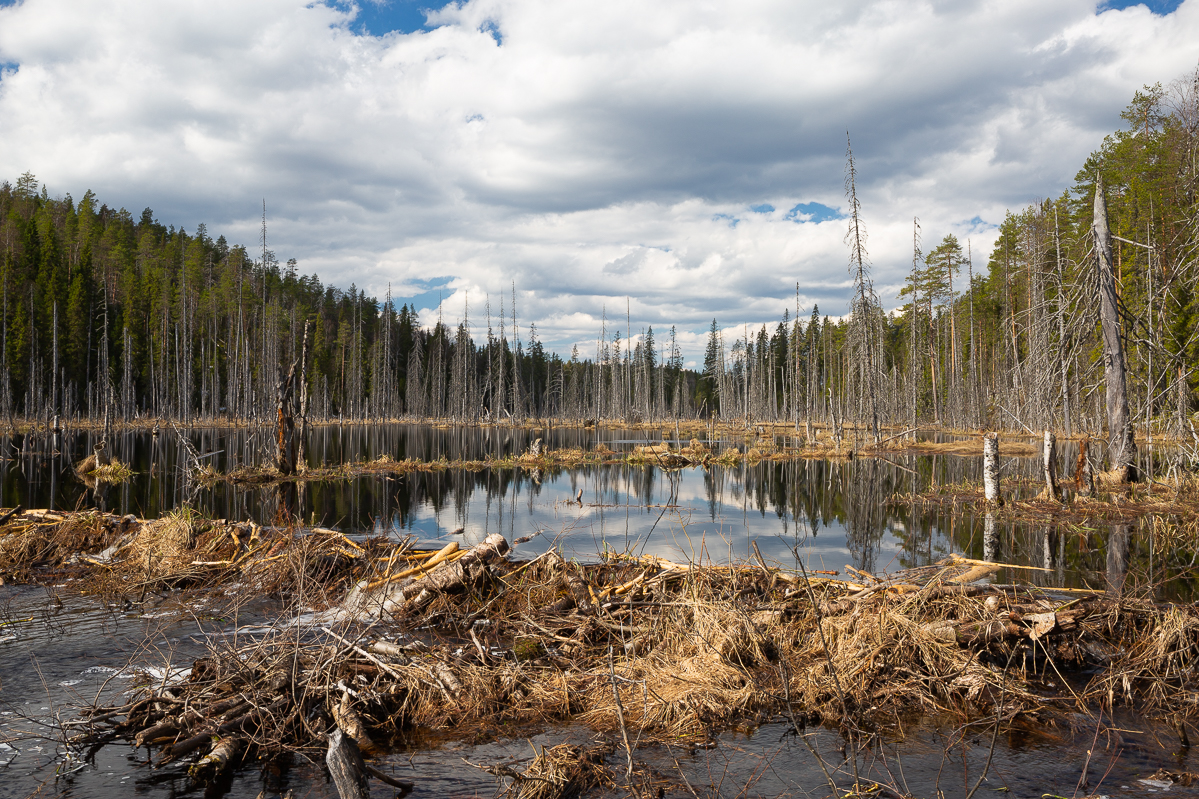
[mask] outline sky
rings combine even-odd
[[[658,2],[547,0],[380,1],[304,0],[0,0],[0,181],[32,171],[54,197],[94,190],[101,201],[193,232],[199,223],[253,249],[266,200],[270,249],[327,283],[415,304],[424,323],[468,319],[479,337],[504,314],[510,330],[513,295],[522,340],[532,324],[551,350],[593,355],[601,325],[637,334],[651,325],[659,342],[675,324],[687,362],[699,361],[712,319],[732,334],[799,313],[844,314],[850,297],[844,183],[847,134],[852,142],[874,286],[889,309],[911,263],[913,217],[919,217],[926,250],[951,233],[970,243],[975,266],[983,268],[1004,213],[1065,190],[1140,86],[1179,79],[1199,65],[1199,1],[990,0],[953,2],[769,0]]]

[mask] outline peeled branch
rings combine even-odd
[[[433,569],[426,569],[407,582],[382,582],[374,584],[361,584],[352,591],[343,604],[344,610],[355,615],[368,614],[381,616],[385,614],[398,615],[422,607],[441,593],[456,591],[478,580],[489,565],[503,559],[511,548],[502,534],[494,533],[452,562],[443,561]]]

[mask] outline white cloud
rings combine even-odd
[[[267,199],[273,249],[329,282],[377,291],[448,277],[446,314],[455,319],[467,297],[480,325],[483,298],[517,290],[521,327],[535,320],[542,338],[567,354],[571,342],[594,340],[602,313],[623,318],[628,296],[634,331],[653,324],[660,338],[672,323],[686,331],[689,359],[702,357],[703,332],[713,316],[729,327],[773,321],[794,304],[797,280],[804,309],[840,313],[848,296],[843,221],[796,223],[786,210],[808,201],[841,208],[845,130],[853,134],[877,287],[894,289],[910,258],[910,218],[920,215],[927,241],[951,232],[972,238],[979,263],[994,234],[966,220],[1000,221],[1004,210],[1062,190],[1141,84],[1173,79],[1195,65],[1199,0],[1188,0],[1167,18],[1138,7],[1095,15],[1095,2],[889,2],[589,3],[548,0],[468,0],[431,13],[432,30],[372,38],[351,32],[349,14],[304,0],[178,2],[26,0],[0,10],[0,63],[17,64],[0,78],[0,177],[32,170],[56,193],[93,189],[109,204],[154,208],[159,219],[192,229],[202,221],[236,241],[255,241],[260,198]]]

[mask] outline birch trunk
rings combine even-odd
[[[992,432],[985,435],[983,447],[984,463],[983,469],[985,498],[988,504],[997,505],[1002,504],[1000,489],[998,454],[998,432]]]
[[[1060,492],[1057,482],[1056,436],[1050,431],[1045,429],[1043,443],[1043,458],[1042,462],[1044,478],[1046,483],[1045,494],[1048,498],[1060,499]]]

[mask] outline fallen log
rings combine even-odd
[[[326,764],[341,799],[370,799],[370,790],[366,767],[359,750],[352,737],[338,727],[328,734],[328,750],[326,756]]]

